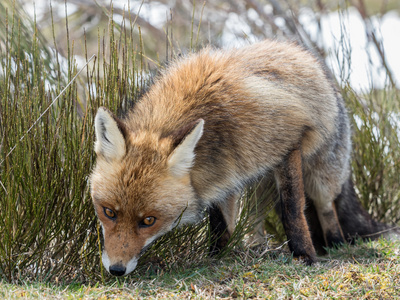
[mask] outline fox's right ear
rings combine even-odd
[[[95,125],[96,141],[94,146],[96,154],[102,156],[109,161],[118,160],[122,158],[125,155],[126,151],[125,135],[126,131],[124,124],[108,110],[104,107],[100,107],[96,115],[95,120]]]

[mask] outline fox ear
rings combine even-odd
[[[101,155],[109,161],[118,160],[122,158],[125,154],[126,150],[125,138],[124,138],[126,131],[124,124],[110,112],[110,111],[103,107],[100,107],[96,115],[95,120],[95,132],[96,134],[95,151],[97,155]]]
[[[187,174],[192,166],[194,162],[195,155],[194,150],[203,133],[204,123],[204,119],[200,119],[179,130],[175,134],[175,140],[178,144],[171,154],[168,160],[168,167],[170,171],[173,175],[177,177],[181,177]]]

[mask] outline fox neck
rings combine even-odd
[[[186,207],[173,223],[171,227],[171,230],[178,227],[186,225],[194,224],[200,221],[204,218],[206,210],[208,206],[196,193],[196,201],[192,202],[192,203],[187,205]]]

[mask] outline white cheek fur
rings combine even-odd
[[[125,275],[126,275],[130,273],[136,268],[138,260],[136,257],[134,257],[127,263],[126,270]]]
[[[110,262],[107,252],[104,250],[103,249],[102,256],[102,262],[106,270],[109,272]]]

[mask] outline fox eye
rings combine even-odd
[[[152,216],[148,216],[150,217],[147,217],[140,222],[139,226],[143,228],[144,227],[150,227],[150,226],[154,225],[154,224],[156,220],[156,218]]]
[[[109,208],[105,207],[104,208],[104,213],[106,216],[107,217],[112,220],[115,220],[117,216],[115,212]]]

